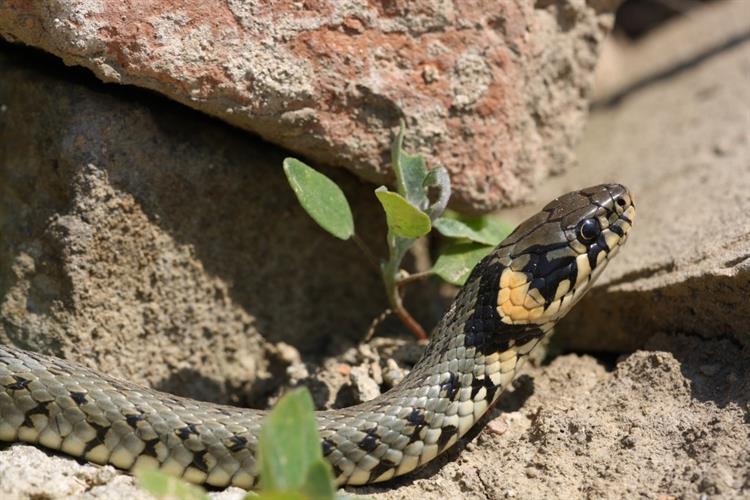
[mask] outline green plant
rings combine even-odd
[[[384,209],[388,230],[387,238],[388,256],[379,260],[378,264],[391,310],[419,340],[428,336],[403,305],[403,285],[435,274],[451,284],[462,285],[475,264],[495,247],[512,229],[493,216],[468,217],[446,210],[451,191],[450,179],[443,166],[428,170],[421,155],[408,155],[403,149],[404,122],[392,145],[391,159],[396,191],[390,191],[384,186],[377,188],[374,193]],[[343,240],[353,240],[371,260],[376,260],[356,232],[351,209],[342,191],[332,180],[295,158],[285,158],[284,170],[289,182],[301,205],[320,226],[334,236]],[[432,268],[426,272],[410,275],[402,267],[402,261],[415,240],[429,233],[434,228],[449,240]]]
[[[312,399],[306,387],[291,391],[283,397],[265,419],[261,428],[256,459],[260,481],[259,493],[249,492],[244,500],[333,500],[346,498],[336,494],[336,488],[329,464],[322,456],[321,439],[317,430]],[[158,499],[191,500],[207,500],[208,496],[203,489],[153,469],[137,473],[139,485]]]

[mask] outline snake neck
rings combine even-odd
[[[512,357],[520,361],[544,338],[551,333],[555,322],[519,324],[509,324],[502,321],[498,309],[498,299],[500,288],[500,278],[505,268],[496,253],[484,259],[474,270],[435,330],[432,340],[428,346],[425,355],[415,368],[415,372],[432,371],[436,367],[449,371],[455,371],[472,376],[474,385],[501,359],[505,361],[504,369],[510,366]],[[463,365],[455,359],[472,360]]]
[[[535,325],[509,325],[501,322],[497,310],[497,301],[503,267],[495,254],[479,264],[438,325],[422,358],[397,387],[373,400],[354,407],[318,413],[324,453],[331,463],[339,483],[360,484],[382,481],[406,473],[427,462],[450,447],[462,436],[489,410],[512,379],[526,356],[549,330]]]

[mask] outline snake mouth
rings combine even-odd
[[[497,300],[497,310],[502,323],[520,325],[552,325],[567,313],[589,289],[627,240],[635,215],[635,206],[632,194],[622,185],[611,184],[592,187],[560,197],[545,207],[542,213],[547,218],[537,216],[522,223],[514,232],[524,233],[515,243],[513,234],[508,239],[512,241],[501,276]],[[529,241],[549,241],[544,245],[527,244]]]

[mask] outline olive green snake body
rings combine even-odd
[[[530,352],[584,294],[627,238],[636,211],[629,190],[615,183],[588,188],[559,197],[525,222],[478,264],[437,327],[422,358],[398,386],[371,401],[349,408],[316,412],[323,453],[332,466],[337,483],[357,485],[382,481],[413,471],[453,445],[492,407]],[[257,484],[255,453],[263,411],[211,404],[166,394],[105,375],[70,362],[0,344],[0,440],[35,444],[95,463],[112,465],[129,471],[153,466],[192,482],[220,487],[234,485],[249,489]]]

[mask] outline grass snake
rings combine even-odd
[[[357,485],[382,481],[413,471],[453,445],[492,407],[528,355],[589,288],[627,238],[636,211],[631,193],[621,184],[605,184],[570,193],[557,198],[522,224],[473,269],[472,273],[435,330],[422,358],[399,385],[374,400],[349,408],[316,412],[323,452],[330,463],[339,484]],[[143,467],[156,467],[192,482],[220,487],[234,485],[249,489],[257,483],[254,454],[264,411],[212,404],[166,394],[103,374],[68,361],[0,344],[0,440],[35,444],[95,463],[108,464],[130,471]]]

